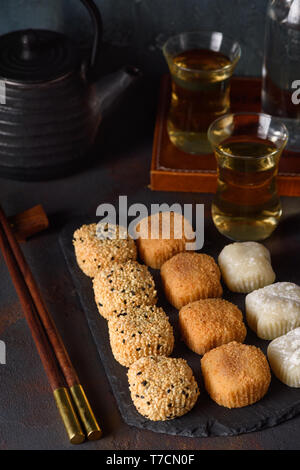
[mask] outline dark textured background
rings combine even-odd
[[[221,31],[239,41],[242,47],[242,58],[236,70],[236,74],[257,76],[261,75],[262,47],[264,34],[265,14],[267,0],[95,0],[102,13],[104,24],[104,40],[105,44],[102,53],[101,69],[112,69],[125,62],[130,62],[142,67],[144,71],[152,77],[158,77],[165,68],[161,52],[161,45],[169,36],[179,32],[201,29]],[[78,0],[0,0],[0,34],[13,30],[31,27],[40,27],[64,31],[74,38],[88,44],[92,32],[88,15]]]
[[[26,183],[0,179],[0,200],[7,214],[11,215],[39,203],[43,204],[50,220],[50,228],[22,245],[23,250],[87,392],[94,410],[103,427],[104,435],[102,440],[76,447],[68,444],[52,395],[6,268],[0,255],[0,337],[7,345],[7,365],[0,366],[0,449],[218,449],[299,449],[300,416],[268,430],[232,437],[190,438],[161,435],[127,426],[120,416],[69,273],[61,252],[58,239],[62,227],[75,216],[84,215],[94,216],[98,203],[113,201],[120,193],[133,197],[139,191],[144,191],[149,199],[153,197],[148,188],[154,117],[146,111],[140,95],[136,94],[140,113],[134,112],[132,101],[129,114],[125,109],[113,126],[107,122],[104,141],[97,149],[94,164],[81,172],[63,179],[46,182]],[[159,45],[170,35],[179,31],[204,28],[221,30],[241,41],[243,56],[236,73],[246,75],[260,75],[266,0],[96,0],[103,14],[105,43],[101,56],[100,67],[103,72],[116,68],[125,62],[135,63],[145,70],[151,95],[155,93],[154,83],[165,68]],[[88,44],[91,32],[89,18],[77,0],[0,0],[0,34],[20,28],[41,27],[66,31],[76,39],[82,39],[84,44]],[[292,246],[299,229],[299,198],[284,198],[283,203],[286,220],[280,226],[281,234],[290,237],[283,242],[284,248]],[[205,203],[207,218],[210,213],[211,196],[202,194],[188,195],[183,196],[191,202]],[[295,257],[288,266],[297,265]],[[149,121],[142,119],[147,114]],[[277,251],[282,248],[279,242]]]

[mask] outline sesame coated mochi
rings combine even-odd
[[[225,246],[218,257],[218,261],[223,279],[229,289],[234,292],[247,293],[270,284],[274,282],[275,278],[275,274],[272,268],[269,250],[261,244],[256,242],[237,242]]]
[[[159,212],[143,219],[138,224],[136,229],[139,236],[137,240],[137,244],[139,255],[143,262],[147,265],[155,269],[159,269],[163,263],[178,253],[186,251],[186,249],[190,250],[195,246],[193,241],[195,237],[192,226],[186,218],[181,214],[174,212]]]
[[[113,264],[107,269],[99,272],[95,277],[93,281],[93,286],[96,303],[100,314],[107,319],[111,316],[126,316],[129,308],[136,308],[138,310],[141,306],[148,305],[155,305],[157,301],[157,293],[153,278],[147,267],[135,261],[128,261],[123,264]]]
[[[99,271],[104,269],[116,262],[122,263],[132,259],[135,260],[137,256],[137,252],[135,242],[127,233],[126,229],[120,226],[103,223],[84,225],[75,231],[73,237],[73,244],[78,265],[85,274],[90,277],[94,277]]]
[[[205,254],[186,252],[176,255],[164,263],[161,268],[161,277],[166,297],[171,304],[178,309],[187,304],[196,300],[201,299],[218,297],[222,297],[222,287],[220,283],[220,270],[212,257]]]
[[[289,282],[279,282],[257,290],[247,295],[245,300],[246,306],[246,317],[249,326],[260,338],[270,340],[282,335],[295,328],[300,326],[300,286]]]
[[[276,377],[285,384],[291,387],[300,388],[300,326],[284,335],[273,340],[268,346],[267,353],[271,368]]]
[[[127,316],[111,317],[108,322],[110,342],[113,354],[116,360],[121,364],[128,367],[141,357],[162,355],[169,356],[172,352],[174,344],[174,340],[173,329],[166,314],[163,309],[155,306],[143,306],[132,311],[127,311]]]
[[[154,357],[142,357],[131,365],[128,371],[128,379],[132,400],[138,412],[147,418],[154,421],[174,419],[183,415],[192,409],[198,399],[199,393],[198,386],[191,369],[184,359],[170,358],[162,356]]]

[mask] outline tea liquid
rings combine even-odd
[[[221,233],[232,239],[241,241],[265,239],[271,234],[278,224],[282,211],[276,188],[276,179],[278,163],[280,153],[273,142],[259,138],[248,140],[243,137],[228,138],[218,146],[215,152],[218,163],[218,187],[212,207],[212,215],[215,225]]]
[[[168,130],[169,136],[174,145],[190,153],[208,153],[212,151],[207,138],[207,131],[210,124],[218,117],[228,112],[230,104],[229,90],[229,79],[232,72],[230,67],[231,63],[230,59],[221,53],[204,49],[192,49],[173,57],[170,67],[172,78],[172,93],[168,121]]]

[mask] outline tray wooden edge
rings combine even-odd
[[[217,182],[217,176],[216,172],[192,171],[194,172],[175,170],[171,170],[159,168],[158,163],[159,156],[158,151],[161,147],[160,143],[163,135],[163,122],[164,110],[167,104],[168,96],[167,92],[169,84],[169,78],[167,74],[162,77],[159,94],[158,105],[155,124],[152,151],[152,156],[150,174],[150,189],[154,191],[168,191],[204,193],[215,193]],[[277,178],[278,192],[280,196],[293,196],[300,197],[300,175],[289,175],[279,174]],[[252,79],[256,86],[262,81],[259,78],[237,77],[237,80],[248,82]]]
[[[205,193],[215,193],[217,182],[217,177],[215,173],[193,173],[176,171],[167,171],[157,170],[151,170],[150,189],[154,191],[167,191]],[[285,196],[300,197],[300,177],[297,176],[279,175],[277,179],[278,192],[280,196]]]

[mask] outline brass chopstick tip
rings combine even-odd
[[[83,443],[85,441],[85,437],[84,434],[80,434],[76,433],[70,436],[69,437],[70,443],[77,445]]]
[[[98,440],[102,437],[102,433],[101,429],[97,430],[94,430],[89,432],[87,436],[88,440],[90,441],[94,441]]]
[[[100,439],[102,435],[102,432],[98,424],[94,414],[89,403],[84,391],[81,385],[78,384],[71,387],[70,388],[71,393],[72,397],[77,409],[81,420],[87,435],[88,440],[93,441]]]
[[[64,424],[65,428],[67,432],[70,443],[75,444],[80,444],[85,441],[85,437],[71,401],[69,393],[67,389],[63,387],[54,390],[54,396],[56,403]]]

